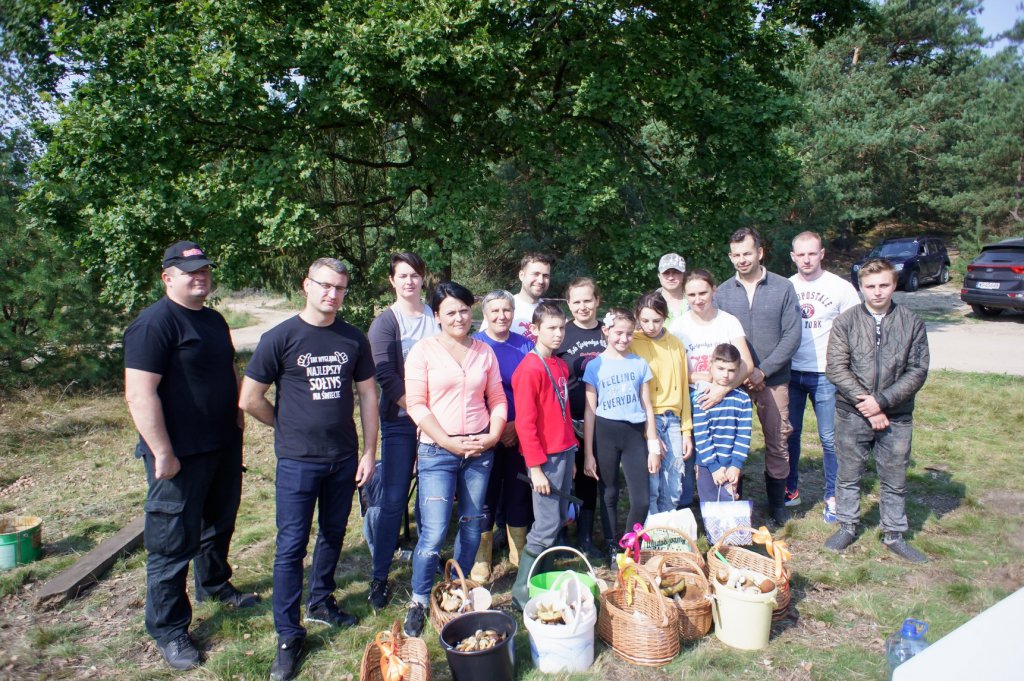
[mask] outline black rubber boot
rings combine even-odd
[[[538,557],[525,548],[520,555],[520,559],[517,576],[514,584],[512,588],[512,596],[513,604],[521,611],[529,600],[529,586],[528,581],[531,568]]]
[[[591,559],[601,558],[601,553],[597,547],[593,542],[593,529],[595,510],[581,510],[577,523],[577,547]]]
[[[785,505],[786,479],[777,479],[769,477],[766,471],[765,476],[765,485],[770,517],[775,524],[780,527],[790,520],[791,515],[788,509]]]

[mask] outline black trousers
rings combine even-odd
[[[181,471],[171,480],[155,480],[154,475],[154,457],[140,446],[135,453],[143,459],[149,488],[145,508],[144,544],[148,552],[145,617],[147,632],[162,645],[188,631],[193,611],[185,589],[189,563],[194,561],[195,592],[199,599],[214,596],[228,583],[232,573],[227,557],[241,495],[241,469],[242,455],[241,432],[236,445],[206,453],[180,457]]]
[[[617,521],[617,508],[620,492],[619,473],[620,465],[624,475],[629,498],[629,508],[625,531],[632,531],[634,524],[645,522],[649,508],[649,475],[647,467],[647,447],[644,435],[646,425],[642,423],[636,424],[596,417],[594,441],[595,454],[600,481],[599,486],[603,511],[607,515],[610,526],[610,535],[605,537],[609,544],[617,544],[624,531],[620,531]]]

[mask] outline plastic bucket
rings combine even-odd
[[[0,519],[0,569],[9,569],[19,565],[25,565],[39,558],[41,554],[41,531],[42,519],[34,516],[7,516]]]
[[[570,572],[571,578],[557,590],[544,592],[530,599],[523,610],[524,624],[528,632],[533,663],[538,670],[545,673],[570,672],[584,672],[592,665],[594,657],[594,629],[597,618],[597,612],[592,596],[578,574]],[[552,625],[544,624],[537,620],[536,613],[539,605],[551,603],[558,600],[572,602],[578,615],[568,624]]]
[[[557,589],[570,576],[575,575],[591,593],[595,599],[600,597],[600,589],[598,580],[592,566],[584,554],[571,547],[565,546],[555,546],[547,549],[538,555],[530,570],[528,578],[529,597],[532,598],[546,592]],[[564,551],[574,553],[582,559],[587,567],[587,573],[577,573],[570,570],[534,574],[533,570],[541,563],[541,558],[549,553],[557,552]]]
[[[776,588],[767,593],[754,593],[741,591],[727,587],[715,582],[714,587],[715,594],[712,609],[716,637],[725,644],[731,647],[743,650],[757,650],[765,648],[769,641],[773,610],[776,606]]]
[[[440,631],[440,641],[445,653],[454,681],[513,681],[515,677],[515,653],[514,638],[518,628],[516,620],[504,612],[491,610],[463,614],[449,621]],[[472,635],[478,630],[489,629],[506,634],[506,639],[492,648],[483,651],[463,652],[455,650],[459,642]]]

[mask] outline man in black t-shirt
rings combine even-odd
[[[374,364],[366,335],[337,316],[348,288],[349,277],[344,264],[333,258],[320,258],[311,265],[302,285],[307,299],[303,311],[263,334],[245,373],[239,403],[244,410],[262,422],[273,427],[277,457],[276,494],[277,541],[273,577],[273,611],[278,647],[270,678],[284,681],[297,675],[305,632],[299,621],[304,559],[312,524],[314,506],[319,506],[318,533],[312,560],[305,620],[343,627],[354,626],[358,619],[339,608],[333,595],[336,585],[334,577],[356,487],[368,482],[373,473],[376,454],[378,413]],[[361,454],[355,425],[353,387],[358,391],[363,439]],[[271,404],[265,397],[271,385],[276,385],[276,404]]]
[[[236,607],[250,607],[260,600],[256,594],[242,594],[229,582],[232,572],[227,556],[241,494],[242,450],[242,418],[237,406],[238,386],[233,364],[234,350],[226,322],[220,314],[204,305],[211,288],[211,264],[197,244],[181,240],[165,250],[162,276],[167,296],[143,311],[124,333],[126,401],[140,437],[135,456],[143,459],[149,488],[145,508],[145,545],[148,552],[145,624],[168,664],[178,670],[192,669],[201,663],[200,655],[188,633],[192,609],[185,590],[189,562],[194,560],[196,594],[200,600],[212,598]]]

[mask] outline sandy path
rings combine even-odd
[[[256,324],[249,326],[231,330],[231,335],[236,351],[243,352],[250,352],[254,350],[260,338],[264,332],[296,314],[299,310],[286,307],[286,299],[282,297],[271,298],[257,297],[246,297],[229,299],[225,301],[224,306],[240,312],[245,312],[260,320]]]

